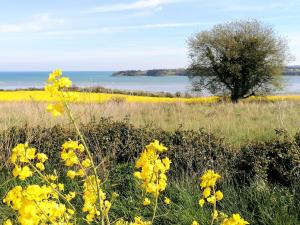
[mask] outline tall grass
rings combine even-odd
[[[115,120],[121,120],[128,119],[130,123],[137,127],[142,127],[146,126],[150,127],[161,128],[167,131],[172,131],[181,127],[185,129],[197,130],[203,128],[225,138],[231,144],[236,146],[254,141],[259,141],[269,139],[274,136],[274,129],[281,128],[287,129],[292,135],[300,128],[300,102],[283,101],[277,102],[243,102],[238,104],[224,103],[218,103],[206,105],[181,103],[131,103],[113,100],[106,103],[98,104],[73,104],[72,108],[79,123],[86,123],[92,120],[98,120],[102,117],[109,117]],[[68,125],[65,117],[54,119],[50,119],[50,115],[44,112],[45,104],[33,102],[8,102],[4,103],[0,103],[0,131],[14,125],[27,124],[31,126],[39,125],[49,127],[55,124],[63,124]]]

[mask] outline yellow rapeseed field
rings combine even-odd
[[[78,97],[73,102],[84,103],[101,103],[109,101],[115,101],[138,102],[147,102],[156,103],[154,102],[163,103],[181,102],[192,103],[209,103],[216,102],[220,97],[208,97],[186,98],[177,98],[159,97],[139,96],[135,96],[120,94],[98,93],[70,92]],[[13,102],[28,101],[47,102],[51,102],[57,100],[57,99],[50,96],[48,92],[44,91],[2,91],[0,94],[0,101],[5,102]]]
[[[121,94],[98,93],[76,92],[71,92],[71,94],[75,94],[77,96],[76,100],[72,101],[79,103],[103,103],[109,101],[113,101],[139,103],[179,103],[213,103],[222,99],[216,96],[205,97],[183,98],[175,97],[177,98],[165,97],[136,96]],[[49,96],[49,94],[45,91],[0,91],[0,102],[22,102],[26,101],[47,102],[52,102],[58,100],[54,97]],[[243,101],[300,101],[300,95],[287,95],[279,96],[272,96],[251,97]]]

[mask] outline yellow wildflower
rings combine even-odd
[[[194,220],[191,225],[201,225],[196,221]]]
[[[74,179],[76,175],[76,172],[72,170],[68,170],[67,175],[69,178]]]
[[[219,189],[215,194],[217,202],[218,201],[219,201],[223,199],[223,194]]]
[[[208,198],[207,197],[207,202],[209,202],[211,204],[215,204],[216,202],[216,197],[214,195],[212,196]]]
[[[2,224],[5,225],[13,225],[12,221],[9,219],[8,219]]]
[[[58,79],[58,85],[60,88],[71,87],[72,83],[72,81],[67,77],[60,77],[62,78]]]
[[[24,166],[18,174],[19,179],[21,180],[25,180],[27,178],[32,176],[33,174],[33,173],[28,166]]]
[[[41,171],[44,171],[45,169],[45,167],[43,163],[39,162],[40,163],[36,163],[36,167]]]
[[[86,168],[90,167],[91,165],[91,161],[88,159],[86,159],[82,161],[82,166]]]
[[[212,218],[215,219],[217,219],[218,215],[218,211],[216,210],[214,210],[212,214]]]
[[[164,203],[168,205],[172,202],[171,201],[169,198],[165,197],[164,202]]]
[[[204,199],[200,199],[199,202],[199,204],[202,208],[205,203],[205,200]]]
[[[166,157],[161,160],[159,154],[167,150],[167,148],[165,147],[156,140],[147,145],[145,150],[141,154],[136,163],[135,167],[141,170],[134,173],[135,177],[142,181],[141,187],[148,193],[150,193],[156,197],[158,196],[160,192],[164,191],[167,185],[167,177],[165,173],[169,170],[171,161]]]
[[[42,163],[44,163],[48,158],[48,156],[46,154],[42,153],[38,153],[37,155],[37,159]]]
[[[150,205],[151,203],[150,199],[149,198],[145,198],[143,202],[143,205],[146,206]]]
[[[73,199],[74,197],[75,199],[76,193],[74,192],[70,192],[66,195],[66,199],[69,201]]]
[[[53,113],[51,114],[55,117],[62,115],[64,111],[64,105],[61,103],[57,103],[53,104],[49,104],[47,107],[47,111],[51,113]]]
[[[64,191],[64,184],[60,183],[59,182],[58,187],[59,191]]]
[[[208,187],[204,189],[203,194],[204,198],[208,198],[211,194],[211,189],[212,188]]]
[[[241,217],[239,214],[233,214],[232,217],[224,219],[221,224],[222,225],[245,225],[250,223],[246,221],[242,218]]]
[[[221,177],[220,175],[216,173],[212,170],[209,170],[203,174],[201,178],[201,182],[200,184],[201,188],[211,187],[215,186],[216,183],[218,179],[222,178]]]

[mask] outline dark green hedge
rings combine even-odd
[[[293,137],[289,137],[285,131],[277,131],[277,136],[274,140],[243,146],[240,150],[232,149],[221,139],[212,134],[201,129],[197,131],[178,130],[173,132],[167,132],[159,129],[139,128],[135,128],[126,121],[121,122],[117,122],[107,119],[103,119],[99,122],[92,122],[82,126],[82,130],[91,149],[94,154],[96,162],[101,164],[101,171],[105,171],[119,163],[129,162],[135,160],[138,155],[148,143],[154,139],[157,139],[169,148],[168,155],[172,161],[172,166],[171,175],[175,176],[186,175],[194,177],[200,175],[203,171],[211,168],[219,172],[226,178],[234,177],[239,181],[245,182],[255,179],[264,179],[271,182],[289,186],[299,181],[300,161],[300,133]],[[0,134],[0,161],[6,162],[11,150],[17,143],[21,143],[27,141],[38,150],[50,154],[52,165],[59,165],[59,150],[61,145],[65,140],[78,138],[72,127],[67,127],[55,126],[51,128],[45,128],[39,127],[31,128],[25,127],[13,127],[1,133]]]

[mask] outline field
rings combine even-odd
[[[95,103],[81,104],[73,104],[72,107],[79,123],[86,123],[92,119],[98,120],[102,117],[109,117],[114,120],[121,121],[126,119],[136,127],[151,127],[160,128],[167,131],[173,131],[180,128],[187,130],[197,130],[201,128],[212,132],[221,137],[224,137],[227,142],[232,145],[237,146],[251,142],[267,140],[273,138],[275,134],[274,129],[285,129],[292,135],[296,133],[300,126],[300,101],[244,102],[237,104],[225,103],[227,102],[219,103],[204,104],[196,103],[192,104],[180,102],[172,103],[139,103],[114,100],[111,100],[100,104]],[[27,102],[0,102],[0,130],[13,126],[24,124],[31,126],[35,126],[39,125],[49,127],[58,124],[62,124],[66,123],[66,117],[51,118],[51,114],[43,113],[47,104],[30,100]],[[23,109],[21,115],[19,109]]]
[[[70,105],[75,120],[84,134],[96,161],[103,160],[100,164],[99,173],[105,181],[102,187],[111,199],[113,192],[118,192],[119,196],[110,209],[111,224],[115,224],[118,219],[132,220],[137,215],[151,219],[152,206],[146,207],[142,205],[143,199],[137,180],[132,176],[135,170],[134,163],[146,144],[156,138],[169,148],[167,154],[172,161],[167,190],[162,195],[171,198],[171,205],[164,204],[163,198],[158,201],[158,212],[154,224],[175,224],[190,225],[194,220],[202,224],[210,224],[211,212],[208,207],[201,208],[198,203],[201,196],[199,185],[201,174],[211,168],[219,172],[222,177],[219,186],[225,197],[218,205],[219,210],[230,214],[239,213],[251,224],[297,225],[300,220],[299,210],[300,204],[298,168],[300,164],[299,128],[300,122],[300,96],[271,96],[252,99],[235,104],[220,100],[216,97],[206,98],[165,98],[93,93],[79,93],[79,99]],[[8,92],[0,92],[0,160],[4,162],[0,167],[0,199],[4,197],[9,189],[19,184],[23,186],[29,183],[33,184],[38,182],[38,176],[29,177],[25,183],[11,176],[12,166],[7,162],[12,148],[25,141],[50,156],[46,169],[47,173],[54,170],[61,177],[59,182],[65,183],[67,190],[74,190],[80,197],[81,189],[80,185],[66,176],[66,169],[59,158],[60,147],[66,140],[79,138],[66,114],[54,118],[46,112],[47,102],[55,101],[46,92],[36,91]],[[16,216],[11,209],[4,204],[0,204],[0,223],[9,218],[15,220]],[[74,200],[74,205],[82,219],[86,216],[81,210],[82,202],[79,197]],[[83,219],[76,224],[86,224]],[[216,220],[213,224],[221,224]]]

